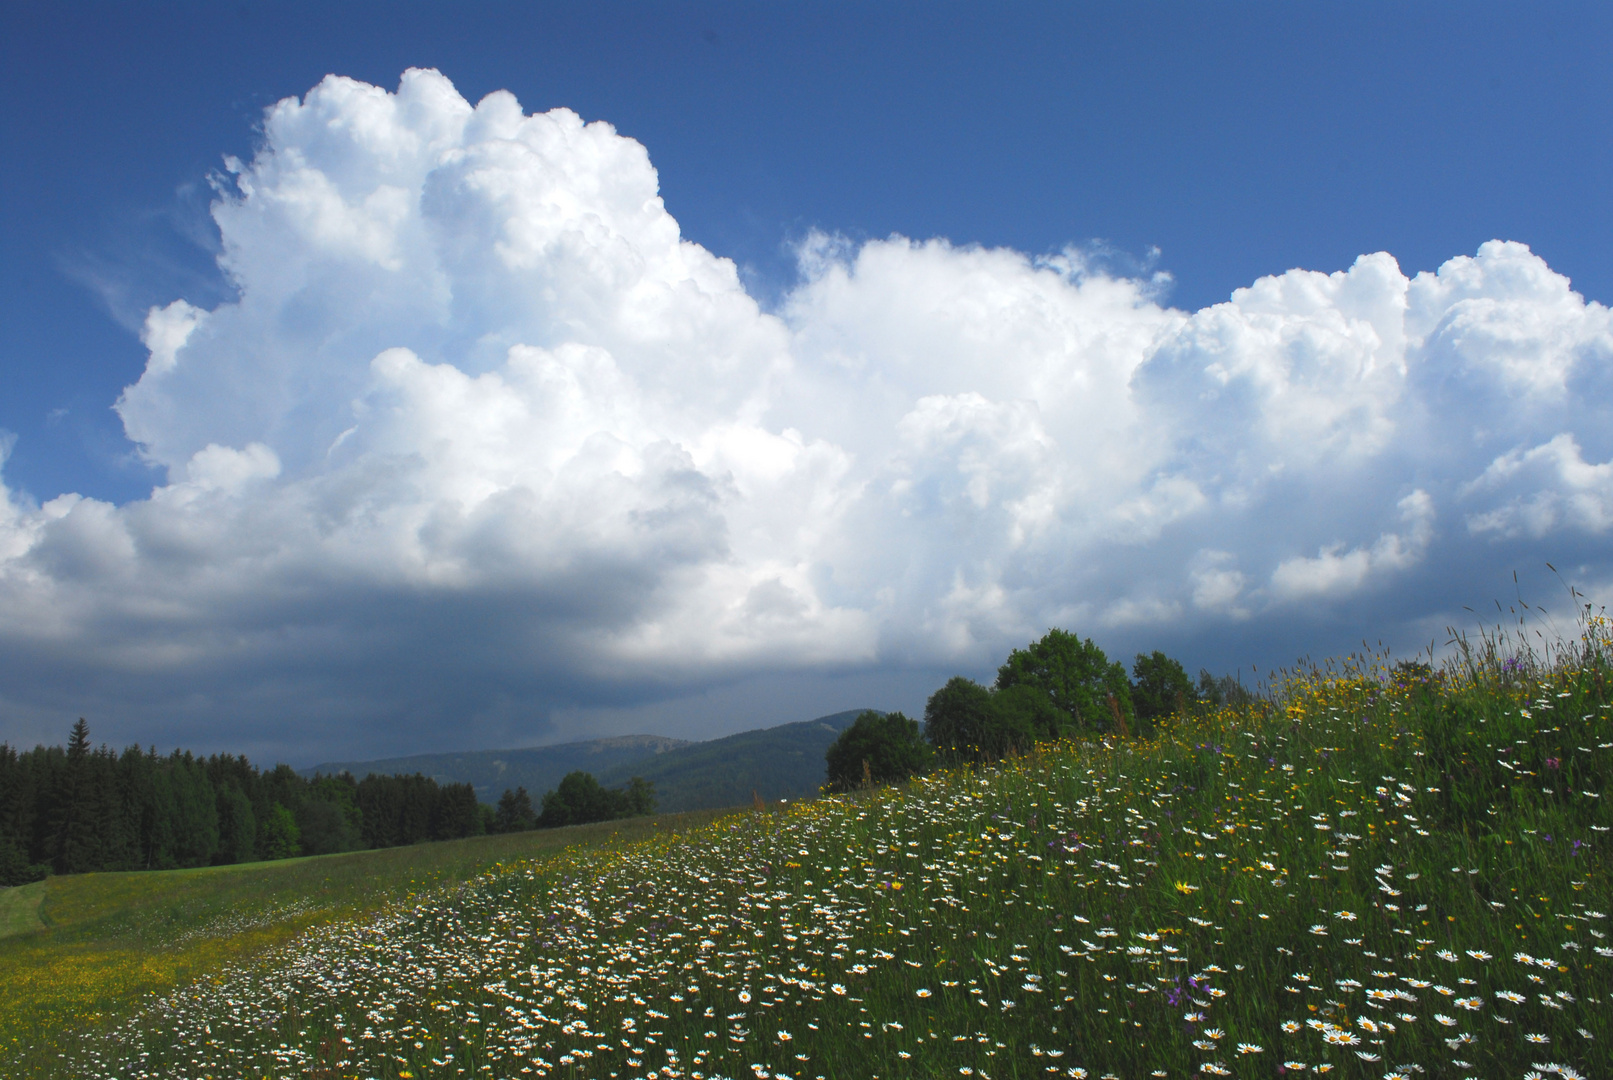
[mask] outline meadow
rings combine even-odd
[[[1067,1077],[1073,1080],[1308,1074],[1386,1080],[1431,1076],[1560,1080],[1606,1075],[1613,989],[1608,790],[1613,750],[1606,623],[1591,619],[1582,646],[1549,660],[1484,650],[1434,672],[1364,660],[1287,674],[1256,704],[1177,718],[1149,739],[1057,743],[991,767],[954,767],[898,786],[727,815],[702,826],[516,855],[470,877],[447,876],[360,911],[321,916],[252,956],[218,955],[207,971],[79,1042],[40,1075],[115,1077],[632,1078]]]
[[[501,864],[594,844],[636,841],[665,831],[696,827],[718,816],[712,812],[699,812],[536,832],[481,837],[379,850],[191,870],[67,875],[0,892],[0,1076],[76,1076],[79,1056],[110,1028],[141,1015],[151,1002],[224,968],[270,954],[314,929],[349,920],[361,920],[430,891],[467,881]]]

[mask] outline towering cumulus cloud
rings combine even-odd
[[[179,301],[148,314],[146,371],[116,402],[129,439],[166,477],[148,499],[119,506],[66,494],[42,503],[0,490],[0,703],[20,717],[84,708],[237,722],[258,744],[287,745],[338,720],[390,747],[420,741],[403,730],[387,741],[366,725],[487,721],[489,737],[536,734],[553,706],[649,700],[759,673],[977,664],[1054,623],[1115,639],[1288,631],[1300,620],[1368,614],[1379,631],[1411,628],[1472,596],[1451,586],[1537,549],[1603,575],[1613,512],[1613,333],[1607,308],[1585,301],[1522,244],[1497,242],[1409,279],[1387,253],[1365,255],[1339,274],[1289,270],[1191,315],[1159,304],[1160,282],[1105,275],[1073,252],[1047,258],[897,237],[858,245],[816,234],[800,248],[801,281],[773,314],[747,295],[732,264],[681,237],[644,146],[565,110],[528,116],[507,92],[470,106],[438,72],[408,71],[395,94],[336,76],[269,109],[254,160],[229,162],[213,212],[237,300],[204,311]]]

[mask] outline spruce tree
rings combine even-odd
[[[492,832],[505,833],[529,830],[536,826],[536,819],[529,795],[523,785],[514,790],[505,789],[498,803],[493,820]]]
[[[72,728],[66,751],[66,767],[55,810],[54,862],[57,873],[81,873],[100,869],[97,811],[100,800],[96,797],[92,755],[87,722],[81,716]]]

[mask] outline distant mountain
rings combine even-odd
[[[636,775],[654,783],[659,812],[672,812],[749,804],[755,794],[766,801],[815,795],[825,778],[825,751],[863,709],[853,709],[801,722],[750,731],[700,743],[649,735],[633,735],[525,749],[424,755],[370,761],[325,763],[301,771],[304,776],[349,772],[361,780],[366,774],[423,774],[441,783],[472,783],[479,801],[494,804],[505,789],[524,785],[536,806],[543,793],[556,787],[565,774],[578,769],[590,772],[606,787],[621,787]]]
[[[723,738],[683,746],[636,763],[619,765],[595,776],[607,787],[620,786],[636,775],[654,783],[659,811],[672,812],[750,804],[754,793],[766,801],[816,795],[826,776],[825,751],[862,710],[855,709],[801,722],[745,732]]]
[[[634,764],[692,745],[688,741],[653,735],[630,735],[531,748],[424,755],[366,761],[324,763],[300,771],[302,775],[351,773],[360,780],[369,773],[410,775],[420,773],[442,783],[471,783],[480,802],[495,803],[506,788],[526,787],[535,805],[543,793],[554,788],[568,772],[584,769],[598,777],[622,767],[635,776]]]

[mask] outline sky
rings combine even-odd
[[[0,738],[57,743],[80,714],[98,739],[292,762],[525,745],[642,731],[696,739],[863,706],[909,711],[952,673],[987,679],[1009,651],[1058,626],[1094,640],[1117,660],[1161,648],[1188,666],[1260,681],[1274,669],[1370,648],[1410,657],[1527,601],[1546,631],[1573,631],[1569,585],[1603,603],[1613,569],[1613,226],[1609,206],[1613,12],[1597,4],[153,4],[16,4],[0,10]]]

